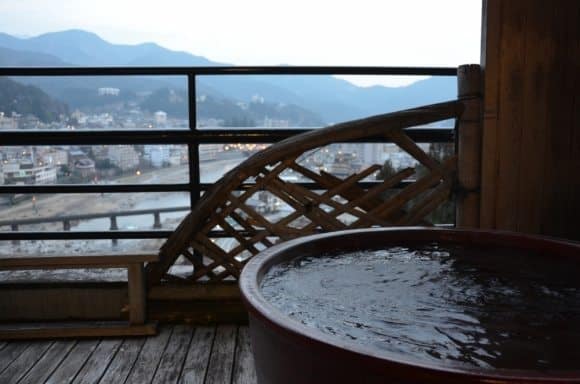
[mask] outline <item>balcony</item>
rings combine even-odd
[[[181,75],[189,80],[189,129],[5,131],[3,145],[58,156],[65,146],[92,146],[93,155],[122,147],[125,158],[133,145],[150,146],[150,152],[168,145],[184,148],[189,159],[181,176],[170,179],[155,177],[160,183],[130,183],[141,175],[121,177],[121,182],[62,184],[54,183],[7,184],[0,186],[0,193],[32,197],[33,216],[0,220],[0,238],[7,250],[29,250],[40,244],[39,253],[5,260],[1,266],[4,271],[3,321],[0,333],[6,338],[74,337],[65,342],[10,341],[2,344],[3,375],[24,382],[73,378],[75,382],[164,382],[251,383],[256,382],[246,326],[211,326],[155,325],[179,322],[206,324],[247,322],[236,285],[240,269],[258,249],[298,235],[358,226],[427,223],[424,217],[449,198],[456,161],[453,155],[454,127],[425,127],[432,121],[455,119],[463,109],[461,102],[453,101],[409,112],[409,116],[393,114],[339,124],[332,128],[304,129],[205,129],[196,125],[196,77],[204,75],[219,76],[349,74],[382,75],[411,74],[455,76],[454,68],[147,68],[3,68],[1,76],[92,76]],[[91,201],[166,193],[188,193],[187,206],[116,209],[102,212],[82,213]],[[362,153],[374,146],[405,154],[409,160],[424,167],[421,176],[409,167],[375,178],[383,163],[364,163]],[[209,174],[205,167],[212,165],[211,146],[229,143],[228,151],[256,153],[245,160],[221,151],[225,159],[235,158],[229,174]],[[370,212],[380,195],[388,191],[401,192],[397,205],[384,207],[392,213],[360,215],[361,209]],[[449,157],[441,166],[425,152],[431,144],[448,146]],[[137,249],[143,256],[128,254],[123,243],[148,238],[151,249]],[[205,223],[210,211],[229,205],[233,208],[215,223]],[[189,213],[175,229],[167,228],[166,215]],[[90,164],[92,173],[99,158],[89,159],[77,149],[75,164]],[[95,255],[74,245],[79,241],[90,243],[104,255]],[[126,220],[134,216],[150,228],[126,228]],[[58,211],[52,215],[46,214],[59,205],[78,205],[76,212]],[[198,233],[197,246],[176,239]],[[112,338],[127,335],[158,333],[146,339]],[[84,230],[86,223],[100,222],[102,230]],[[109,337],[84,341],[73,339],[78,336]],[[414,210],[406,201],[416,198]],[[309,212],[312,203],[323,208]],[[210,198],[225,191],[223,199]],[[232,183],[241,173],[248,176]],[[358,160],[355,146],[362,147]],[[145,295],[143,278],[148,280]]]
[[[195,90],[201,76],[412,75],[456,76],[457,68],[378,68],[312,67],[254,68],[1,68],[0,76],[76,77],[81,76],[179,76],[187,82],[187,124],[167,129],[142,128],[85,130],[41,131],[8,129],[2,132],[3,147],[32,147],[85,146],[97,153],[114,147],[116,163],[130,163],[131,153],[127,146],[147,146],[151,157],[169,153],[169,145],[181,154],[170,157],[175,164],[186,154],[182,172],[168,173],[163,181],[139,170],[116,183],[21,184],[2,184],[0,194],[26,198],[29,211],[46,210],[44,215],[4,217],[0,220],[0,240],[7,252],[0,265],[5,270],[1,283],[0,316],[7,338],[34,336],[72,336],[66,341],[6,341],[0,343],[0,374],[17,382],[32,382],[66,377],[69,382],[114,382],[115,375],[128,382],[146,377],[155,382],[254,382],[252,358],[248,352],[247,318],[236,282],[247,261],[260,251],[281,240],[340,229],[395,225],[439,225],[522,231],[578,240],[577,207],[578,132],[573,90],[578,80],[567,55],[573,44],[550,33],[536,45],[526,33],[536,27],[513,28],[522,12],[499,12],[512,5],[488,1],[484,51],[485,79],[477,66],[461,67],[456,99],[373,117],[364,117],[324,128],[279,128],[211,129],[199,126],[197,105],[203,98]],[[384,164],[374,162],[354,167],[353,152],[337,154],[342,147],[362,144],[398,147],[416,161],[376,179]],[[211,176],[201,165],[217,144],[234,148],[238,162],[230,167],[216,166]],[[138,206],[146,194],[185,195],[180,204]],[[129,200],[136,196],[128,207],[97,212],[86,210],[96,199]],[[437,223],[429,216],[439,205],[454,202],[453,222]],[[454,148],[446,158],[435,158],[423,144],[448,144]],[[67,204],[74,198],[83,202],[72,211],[49,214],[50,204]],[[79,174],[93,175],[92,164],[78,154]],[[20,260],[11,253],[20,247],[35,251]],[[149,339],[119,336],[146,329]],[[538,45],[557,57],[546,63]],[[424,126],[435,121],[453,121],[445,127]],[[139,226],[127,227],[127,217],[137,218]],[[253,152],[252,145],[261,145],[251,158],[241,152]],[[198,364],[195,376],[187,376],[192,364]],[[95,244],[94,248],[75,247],[74,243]],[[101,267],[120,267],[114,272],[101,272]],[[327,149],[336,155],[325,161]],[[127,258],[117,264],[109,257]],[[27,332],[14,332],[15,323]],[[139,182],[141,176],[151,177],[147,183]],[[536,11],[529,20],[542,19]],[[103,95],[116,92],[112,88],[103,90]],[[93,336],[86,341],[74,337]],[[421,163],[424,173],[415,172]],[[162,122],[167,116],[155,116]]]

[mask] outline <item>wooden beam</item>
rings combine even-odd
[[[494,229],[496,224],[497,185],[498,181],[499,157],[498,145],[499,139],[498,107],[499,101],[499,79],[500,57],[499,42],[502,34],[501,21],[501,9],[500,2],[496,0],[483,0],[481,51],[481,63],[484,82],[482,90],[483,96],[482,159],[481,195],[480,210],[480,228]]]
[[[157,322],[151,322],[143,325],[133,326],[125,322],[118,322],[106,321],[108,322],[56,323],[32,323],[4,324],[0,325],[0,340],[34,339],[45,338],[93,337],[114,336],[126,336],[155,335],[157,327]]]
[[[231,300],[241,300],[240,291],[237,282],[224,282],[222,283],[211,283],[205,284],[201,283],[184,285],[170,284],[165,284],[153,287],[149,289],[148,296],[149,300],[167,300],[176,301],[199,300],[208,301]]]
[[[128,287],[129,309],[129,321],[131,325],[141,325],[145,323],[146,315],[146,296],[144,272],[143,263],[133,263],[128,266]]]
[[[36,257],[8,258],[4,257],[0,258],[0,270],[20,270],[43,269],[67,269],[90,268],[119,268],[126,267],[130,264],[137,263],[153,262],[158,260],[159,256],[156,254],[107,254],[105,255],[67,256]]]

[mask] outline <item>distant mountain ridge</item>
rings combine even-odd
[[[419,81],[406,87],[394,88],[379,86],[365,88],[356,86],[344,80],[329,76],[229,76],[199,76],[197,82],[197,95],[205,94],[215,99],[230,99],[234,101],[247,102],[257,95],[270,103],[295,105],[311,111],[327,124],[456,98],[456,81],[454,77],[435,77]],[[0,32],[0,66],[211,66],[222,66],[227,64],[214,62],[204,57],[180,51],[172,51],[152,42],[134,45],[111,44],[93,33],[79,30],[58,31],[30,38],[19,38]],[[41,79],[33,84],[74,106],[79,88],[110,86],[112,80],[116,81],[117,86],[131,92],[139,92],[146,88],[155,90],[170,87],[177,89],[186,89],[186,78],[168,77],[146,78],[139,81],[127,77],[114,79],[106,78],[92,79],[88,82],[83,79]],[[76,89],[76,93],[71,93],[69,89]]]
[[[7,78],[0,77],[0,111],[8,114],[9,117],[12,112],[25,116],[30,114],[35,116],[44,123],[49,123],[58,120],[60,116],[68,114],[68,109],[65,104],[52,98],[40,89],[36,87],[23,85]]]
[[[0,46],[17,50],[32,51],[52,55],[67,63],[79,66],[130,66],[165,65],[170,63],[174,66],[201,66],[218,65],[205,58],[184,52],[168,50],[154,43],[144,43],[136,45],[112,44],[104,40],[94,33],[82,30],[75,29],[59,32],[52,32],[29,38],[19,38],[0,32]],[[157,58],[158,62],[154,62],[153,58]]]

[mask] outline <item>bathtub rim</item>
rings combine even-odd
[[[382,351],[328,335],[314,328],[309,327],[289,318],[265,299],[261,293],[260,284],[265,273],[274,265],[297,257],[320,253],[320,249],[327,253],[365,249],[374,249],[369,245],[381,241],[395,245],[409,244],[414,241],[421,243],[436,241],[510,247],[543,251],[549,251],[561,257],[569,257],[580,259],[580,243],[568,240],[505,231],[489,230],[435,228],[429,227],[391,227],[385,228],[357,229],[323,233],[298,238],[275,245],[254,256],[244,267],[239,282],[242,299],[251,317],[266,326],[316,350],[327,350],[360,361],[364,361],[373,366],[383,365],[391,371],[400,373],[404,376],[412,375],[415,380],[429,378],[445,382],[456,381],[463,382],[480,382],[484,381],[509,382],[580,382],[580,370],[550,371],[507,369],[485,369],[457,363],[449,363],[439,365],[417,359],[405,358],[398,354]]]

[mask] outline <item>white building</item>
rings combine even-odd
[[[139,155],[132,145],[114,145],[108,147],[108,157],[112,164],[124,171],[137,168],[139,164]]]
[[[120,92],[120,90],[119,88],[109,87],[100,87],[102,88],[98,88],[98,95],[101,96],[119,96]]]
[[[144,155],[145,159],[149,161],[152,167],[158,168],[162,167],[169,162],[169,147],[166,145],[144,145]]]
[[[0,130],[14,130],[18,129],[18,122],[16,117],[12,116],[13,117],[6,116],[4,112],[0,112]]]
[[[180,145],[146,145],[144,148],[144,158],[150,162],[152,167],[159,168],[166,166],[177,166],[187,163],[187,147]],[[200,146],[200,150],[205,146]]]
[[[67,165],[69,161],[68,158],[68,151],[61,149],[48,147],[46,150],[41,150],[41,146],[37,151],[38,158],[44,163],[48,165],[58,166],[63,165]]]
[[[154,113],[154,117],[156,125],[161,126],[165,126],[167,122],[167,113],[163,111],[157,111]]]
[[[50,165],[42,164],[44,165],[37,165],[30,163],[9,162],[3,165],[3,175],[4,181],[8,184],[54,184],[57,180],[57,167]]]

